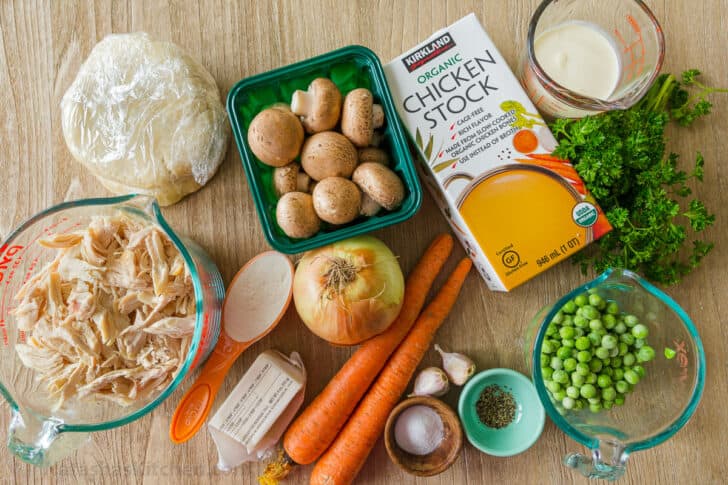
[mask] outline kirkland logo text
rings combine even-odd
[[[456,45],[449,33],[444,33],[444,34],[418,49],[407,55],[402,60],[408,72],[412,72],[418,68],[452,48]]]

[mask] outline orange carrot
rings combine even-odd
[[[361,398],[379,373],[391,354],[405,337],[420,313],[430,288],[452,250],[453,240],[450,235],[442,234],[435,239],[410,274],[406,282],[403,306],[397,318],[387,330],[363,343],[325,388],[292,424],[284,436],[283,444],[286,452],[293,461],[299,464],[309,464],[316,460],[332,443]]]
[[[401,397],[420,362],[429,348],[436,332],[454,306],[461,288],[472,265],[471,261],[465,257],[458,265],[436,296],[424,310],[405,339],[399,346],[334,442],[314,467],[310,480],[310,485],[345,485],[351,483],[357,475],[384,429],[387,418]]]
[[[521,153],[528,153],[532,152],[538,148],[538,139],[534,132],[528,129],[522,129],[515,134],[512,142],[515,150]]]

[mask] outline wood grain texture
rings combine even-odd
[[[436,30],[474,11],[512,66],[523,48],[527,23],[537,0],[455,0],[443,1],[383,0],[175,1],[127,0],[95,2],[0,0],[0,240],[24,218],[65,199],[109,195],[68,153],[61,134],[59,102],[93,45],[110,32],[145,31],[180,44],[209,69],[225,96],[237,80],[349,44],[369,46],[385,61],[406,50]],[[668,289],[694,318],[704,340],[708,369],[704,398],[690,424],[665,445],[632,455],[625,483],[723,483],[728,473],[724,445],[728,440],[728,366],[726,358],[728,331],[722,322],[728,313],[728,280],[724,274],[728,259],[728,96],[715,100],[715,116],[675,135],[668,147],[686,156],[700,148],[706,159],[706,180],[701,195],[717,213],[717,226],[708,232],[717,246],[704,265],[678,287]],[[13,458],[3,446],[0,450],[0,483],[127,483],[131,484],[206,483],[254,484],[261,467],[248,464],[225,476],[216,470],[216,451],[206,431],[184,445],[174,447],[167,438],[169,419],[182,393],[182,388],[152,414],[124,428],[98,433],[74,456],[49,469],[35,469]],[[509,294],[491,293],[474,273],[466,284],[459,305],[438,335],[437,341],[474,356],[480,368],[500,366],[526,371],[521,337],[534,312],[588,278],[567,262]],[[202,190],[163,212],[173,227],[206,247],[228,281],[248,259],[267,248],[234,143],[216,177]],[[490,458],[466,444],[459,460],[442,475],[422,480],[407,475],[390,462],[380,442],[356,483],[379,484],[588,483],[560,464],[564,453],[580,449],[548,421],[540,441],[524,454],[506,459]],[[728,58],[725,54],[728,0],[653,0],[648,2],[662,23],[667,40],[666,70],[701,67],[709,84],[728,84]],[[291,310],[276,331],[248,350],[233,368],[221,392],[226,396],[258,353],[269,348],[300,352],[309,369],[309,398],[319,391],[352,351],[329,346],[309,333]],[[421,210],[412,220],[377,233],[400,255],[403,268],[410,269],[433,236],[449,229],[427,194]],[[8,421],[8,406],[0,406],[0,434],[4,439]],[[289,483],[306,483],[309,469],[302,468],[293,475]],[[428,353],[425,364],[436,364],[435,351]],[[454,405],[456,392],[447,399]]]

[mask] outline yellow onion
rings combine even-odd
[[[293,296],[297,312],[303,321],[313,333],[330,342],[339,345],[355,345],[386,330],[398,315],[402,305],[404,293],[404,278],[397,259],[388,247],[379,239],[369,236],[359,236],[307,252],[298,263],[293,284]]]

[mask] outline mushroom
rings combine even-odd
[[[276,219],[278,224],[287,236],[294,238],[307,238],[312,236],[319,231],[321,222],[314,209],[313,199],[311,195],[301,192],[290,192],[283,195],[278,202],[276,209]]]
[[[380,211],[382,207],[373,199],[368,195],[366,193],[362,193],[360,213],[363,216],[367,217],[371,217],[375,215]]]
[[[405,194],[403,183],[395,173],[384,165],[378,163],[368,162],[358,166],[354,172],[352,179],[357,186],[377,203],[388,210],[394,210],[402,203]]]
[[[292,96],[291,107],[292,112],[301,117],[301,122],[307,133],[312,134],[333,129],[338,122],[341,111],[342,99],[340,91],[332,81],[326,78],[316,78],[310,84],[307,91],[296,90]]]
[[[309,176],[304,172],[300,170],[300,165],[294,162],[282,167],[278,167],[274,169],[273,178],[274,188],[277,196],[280,197],[289,192],[299,191],[300,192],[309,192],[309,187],[311,180]]]
[[[313,206],[319,218],[332,224],[345,224],[355,219],[360,214],[361,198],[361,192],[354,183],[347,179],[340,177],[330,177],[322,180],[316,184],[313,193]]]
[[[294,113],[286,108],[280,106],[276,106],[262,111],[255,116],[249,126],[247,138],[251,150],[260,161],[270,166],[281,167],[290,163],[299,155],[303,141],[304,133],[301,123]]]
[[[341,128],[342,133],[355,145],[359,147],[365,147],[370,145],[375,129],[381,127],[384,123],[384,113],[381,106],[373,103],[373,95],[367,88],[358,88],[349,92],[345,98],[342,109]]]
[[[304,170],[310,177],[317,181],[330,177],[339,177],[350,178],[356,166],[358,157],[356,149],[346,137],[333,131],[327,131],[312,135],[304,143],[301,154],[301,163]]]
[[[358,159],[360,164],[363,163],[373,162],[382,164],[388,167],[389,163],[389,158],[388,154],[384,150],[374,147],[368,147],[364,148],[360,148],[358,151]]]

